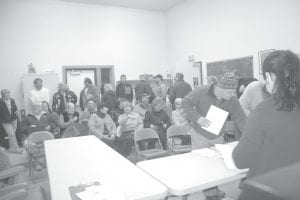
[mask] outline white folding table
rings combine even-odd
[[[217,186],[231,182],[242,179],[247,175],[245,170],[241,173],[237,170],[230,170],[226,168],[224,162],[221,158],[216,156],[212,157],[207,157],[194,152],[189,153],[166,157],[152,160],[144,161],[137,163],[137,167],[138,166],[150,175],[162,183],[168,188],[169,194],[179,196],[185,196],[189,194],[205,190],[206,189],[217,187]]]
[[[167,188],[152,177],[126,159],[94,136],[85,136],[81,137],[51,140],[45,142],[45,146],[46,158],[48,169],[49,178],[52,200],[71,200],[71,196],[67,187],[78,185],[82,181],[96,181],[113,184],[122,189],[126,199],[147,200],[152,200],[163,199],[168,195]]]

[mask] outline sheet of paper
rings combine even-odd
[[[219,135],[220,132],[227,118],[228,114],[228,112],[221,109],[213,105],[211,105],[207,114],[205,118],[208,119],[211,123],[209,127],[203,127],[203,129],[213,134],[218,135]]]
[[[215,144],[215,146],[216,150],[220,152],[221,156],[223,159],[225,164],[228,169],[235,170],[240,173],[243,173],[248,171],[248,169],[238,169],[235,164],[232,157],[232,153],[234,149],[238,143],[239,142],[231,142],[233,143],[221,144]]]
[[[103,184],[101,185],[93,186],[86,188],[86,190],[82,192],[75,194],[82,200],[114,200],[118,199],[119,200],[125,200],[125,197],[123,193],[119,188],[109,184],[103,185]]]
[[[204,149],[193,150],[192,153],[195,153],[205,157],[213,157],[218,156],[221,154],[215,150],[207,148],[202,148]]]

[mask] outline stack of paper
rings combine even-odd
[[[203,127],[203,129],[207,131],[216,135],[220,135],[219,134],[227,118],[229,113],[228,112],[221,109],[213,105],[211,105],[207,114],[205,118],[211,122],[210,126],[206,127]]]
[[[216,150],[220,152],[221,156],[224,160],[224,162],[227,168],[230,169],[236,170],[241,173],[245,172],[249,169],[238,169],[235,164],[232,157],[232,153],[234,149],[238,143],[239,142],[231,142],[233,143],[223,144],[215,144],[215,146]]]
[[[82,200],[125,200],[125,197],[123,193],[120,188],[118,188],[111,184],[104,184],[100,185],[97,185],[89,187],[87,187],[85,191],[75,194]]]

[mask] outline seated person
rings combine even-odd
[[[190,124],[186,118],[186,114],[184,112],[182,108],[181,101],[182,103],[182,98],[176,98],[174,102],[175,108],[176,108],[172,113],[172,124],[175,125],[181,125],[185,126],[190,127]],[[190,146],[191,142],[191,136],[186,135],[184,136],[179,136],[175,138],[175,142],[179,144],[187,145],[188,143]]]
[[[88,134],[88,123],[89,119],[92,114],[97,112],[97,108],[96,101],[94,98],[91,98],[87,100],[87,105],[85,109],[81,115],[81,123],[84,129],[84,133],[82,134]]]
[[[128,101],[124,98],[119,98],[118,101],[118,105],[115,111],[115,115],[113,116],[117,119],[113,121],[115,122],[115,123],[117,127],[119,126],[118,119],[120,115],[124,113],[123,108],[123,102]]]
[[[31,113],[26,116],[24,122],[22,129],[26,136],[26,138],[23,143],[24,148],[27,150],[29,149],[28,142],[27,138],[31,133],[41,131],[46,131],[51,132],[49,131],[54,130],[53,124],[51,124],[50,117],[49,113],[44,112],[42,108],[42,102],[33,102],[31,105]],[[37,170],[41,170],[45,165],[45,161],[40,159],[39,158],[36,168]],[[37,147],[37,150],[39,150],[39,147]]]
[[[51,125],[49,115],[49,113],[44,112],[42,109],[42,103],[40,102],[36,102],[31,104],[31,113],[26,116],[24,122],[23,131],[26,136],[34,132],[41,131],[47,131],[54,130],[53,126],[52,128]]]
[[[75,106],[73,103],[69,102],[66,105],[66,111],[61,114],[60,117],[60,122],[61,132],[62,138],[71,137],[75,137],[80,135],[79,113],[75,111]]]
[[[133,112],[137,113],[141,116],[142,120],[144,120],[146,112],[150,110],[149,99],[150,99],[150,95],[147,94],[147,93],[143,93],[145,94],[142,94],[141,100],[138,104],[137,103],[133,109]]]
[[[147,128],[152,128],[157,132],[162,145],[165,150],[167,147],[167,140],[166,131],[169,126],[171,125],[169,117],[166,112],[166,111],[162,109],[162,108],[164,104],[163,100],[160,98],[155,98],[152,103],[152,109],[146,113],[144,120],[144,127]],[[155,146],[155,140],[153,140],[148,142],[148,149],[153,149]]]
[[[138,128],[142,128],[143,125],[142,120],[139,114],[133,112],[132,109],[132,105],[129,101],[125,100],[122,105],[123,105],[123,108],[124,114],[120,115],[118,121],[119,125],[118,130],[119,128],[119,133],[117,136],[115,141],[118,149],[119,153],[126,157],[128,157],[134,144],[134,138],[133,134]]]
[[[108,145],[113,148],[115,148],[114,143],[113,143],[116,133],[117,130],[115,125],[112,119],[108,113],[108,108],[105,104],[101,103],[100,103],[98,107],[98,109],[97,113],[93,113],[90,117],[88,122],[89,132],[90,135],[94,135]]]
[[[52,112],[52,110],[51,110],[48,102],[47,101],[43,101],[42,104],[42,112],[47,113],[48,113],[49,121],[49,123],[51,128],[49,132],[54,133],[55,137],[55,138],[59,138],[60,136],[60,120],[59,116],[56,112]]]

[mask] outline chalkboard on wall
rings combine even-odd
[[[232,59],[225,60],[212,62],[207,63],[207,77],[211,76],[215,76],[219,77],[226,72],[231,72],[235,70],[237,74],[241,77],[249,77],[249,78],[254,76],[253,71],[253,56],[248,56],[250,57],[244,57]]]

